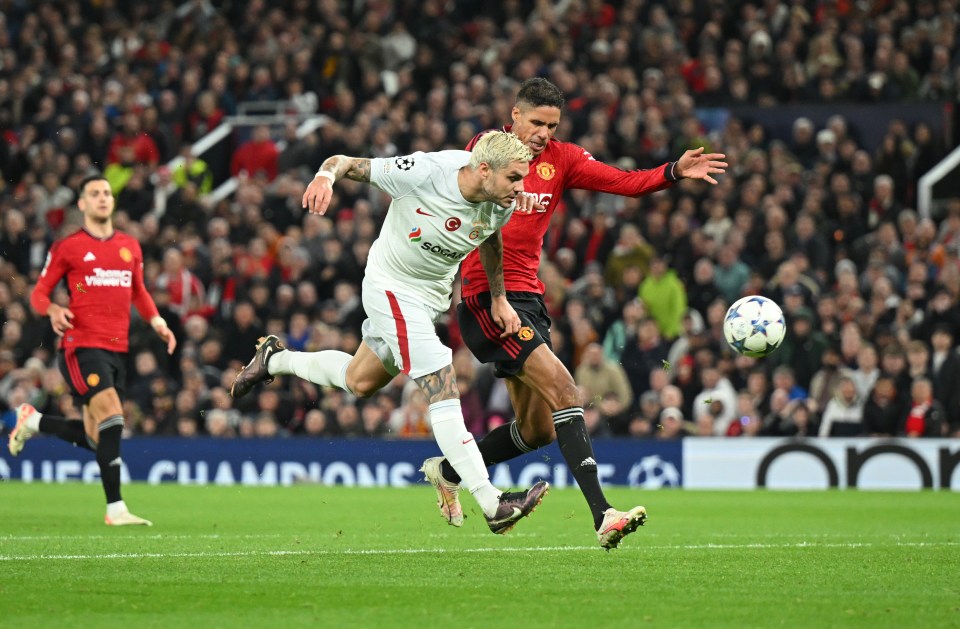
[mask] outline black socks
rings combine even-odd
[[[78,446],[96,452],[97,446],[87,437],[82,420],[70,420],[60,417],[43,414],[39,422],[39,431],[48,434],[52,434],[63,440]]]
[[[99,425],[99,442],[96,452],[97,462],[100,468],[102,484],[106,495],[106,502],[110,504],[121,500],[120,484],[121,478],[121,465],[120,448],[124,419],[122,415],[113,415]]]
[[[553,414],[558,443],[561,451],[590,508],[594,518],[594,529],[600,528],[604,511],[610,507],[600,486],[597,471],[597,465],[592,448],[592,444],[585,425],[582,407],[574,407],[558,411]]]

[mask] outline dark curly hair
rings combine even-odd
[[[517,102],[526,104],[535,107],[547,106],[550,107],[562,108],[565,102],[563,94],[560,89],[549,81],[543,78],[536,77],[525,80],[521,85],[517,98]]]

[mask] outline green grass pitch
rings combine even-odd
[[[608,490],[608,497],[621,508],[645,503],[651,516],[647,524],[612,553],[599,550],[583,498],[574,490],[553,490],[536,512],[504,537],[491,535],[471,498],[466,497],[467,520],[462,530],[447,526],[436,513],[432,488],[374,489],[310,486],[267,488],[130,485],[124,495],[134,512],[154,520],[154,528],[108,528],[102,524],[102,493],[97,485],[28,485],[10,482],[0,484],[0,626],[23,627],[460,627],[934,627],[960,626],[960,495],[948,492],[724,492]]]

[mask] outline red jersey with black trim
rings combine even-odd
[[[544,286],[537,276],[543,241],[553,213],[565,189],[582,189],[631,196],[639,196],[669,187],[673,183],[667,177],[668,163],[661,167],[648,170],[625,171],[597,161],[583,148],[575,144],[551,139],[543,151],[530,162],[530,172],[523,182],[525,192],[535,194],[545,209],[528,213],[514,212],[510,220],[501,228],[503,243],[503,270],[506,291],[544,293]],[[477,250],[473,250],[461,263],[462,297],[468,297],[489,291],[489,284]],[[472,149],[485,130],[473,138],[465,150]],[[502,128],[510,132],[511,125]]]
[[[147,322],[158,314],[155,303],[145,287],[143,277],[143,255],[139,242],[128,234],[116,230],[110,237],[100,239],[82,229],[54,243],[49,250],[44,268],[30,298],[31,304],[38,313],[46,314],[51,302],[50,296],[60,279],[65,278],[70,296],[68,308],[75,314],[71,322],[74,328],[66,331],[60,343],[63,348],[99,348],[116,352],[127,352],[132,304]]]

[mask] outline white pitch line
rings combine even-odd
[[[274,539],[288,537],[296,537],[295,535],[273,534],[194,534],[184,535],[152,534],[138,535],[134,534],[122,535],[39,535],[35,536],[27,535],[0,535],[0,543],[10,541],[52,541],[76,539],[83,540],[110,539],[108,540],[126,539],[151,540],[194,539]]]
[[[285,550],[218,552],[155,553],[126,553],[59,555],[0,555],[0,561],[63,560],[130,559],[224,558],[245,557],[359,555],[390,555],[464,553],[583,551],[595,552],[603,550],[597,546],[543,546],[539,547],[516,547],[494,548],[490,547],[467,549],[426,548],[404,549]],[[770,549],[845,548],[896,547],[927,547],[934,548],[960,546],[960,542],[903,542],[891,544],[865,543],[829,543],[802,542],[786,544],[710,544],[635,546],[629,549],[630,553],[654,550],[737,550]]]

